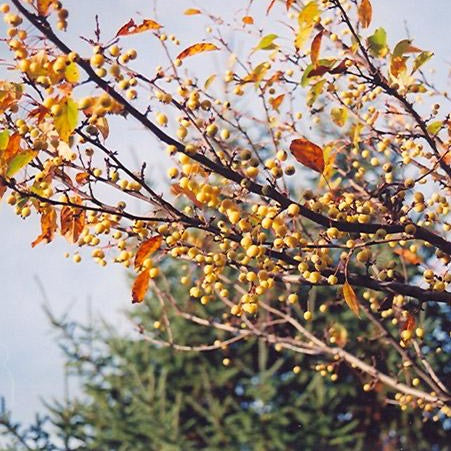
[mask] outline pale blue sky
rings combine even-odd
[[[73,318],[86,320],[88,299],[95,315],[101,314],[123,330],[134,332],[118,313],[118,309],[130,307],[130,297],[124,268],[112,264],[103,269],[88,259],[78,266],[62,256],[72,248],[60,238],[50,245],[40,245],[32,249],[30,244],[40,231],[37,219],[22,221],[4,202],[0,207],[0,303],[0,395],[5,395],[8,408],[12,409],[17,420],[29,421],[40,407],[40,398],[61,397],[63,384],[62,358],[42,309],[43,297],[36,280],[44,286],[49,305],[54,312],[62,313],[69,309]],[[451,61],[449,53],[449,24],[451,16],[451,2],[447,0],[373,0],[374,17],[372,25],[384,25],[392,44],[405,37],[405,21],[418,47],[434,50],[436,55],[432,64],[438,69],[437,78],[440,87],[444,87],[447,80],[447,62]],[[92,12],[99,12],[102,26],[108,37],[131,17],[138,17],[134,12],[141,11],[144,17],[153,17],[150,0],[77,0],[77,11],[70,10],[73,17],[72,27],[77,27],[77,35],[93,26]],[[189,6],[204,5],[214,11],[221,11],[226,3],[229,13],[238,10],[238,5],[248,2],[215,0],[193,2],[182,0],[167,0],[159,2],[159,21],[182,38],[202,36],[201,19],[183,17],[180,12]],[[130,119],[125,128],[113,129],[112,140],[116,147],[134,149],[149,145],[147,136]],[[152,69],[158,62],[158,55],[144,36],[139,43],[149,55],[147,62]],[[160,172],[165,165],[155,145],[155,160],[150,162],[154,167],[154,173]],[[5,46],[0,48],[0,58],[5,57]],[[211,60],[205,57],[201,64],[208,64]],[[214,72],[214,66],[207,69]]]

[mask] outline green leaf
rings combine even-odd
[[[443,126],[443,122],[441,121],[434,121],[427,126],[427,130],[430,134],[434,135],[438,133],[442,127]]]
[[[388,50],[387,43],[387,36],[386,32],[384,28],[380,27],[380,28],[376,29],[373,35],[369,36],[367,42],[369,51],[373,56],[377,57],[381,57],[385,55]]]
[[[68,142],[69,138],[74,130],[77,124],[78,120],[78,105],[72,98],[68,97],[64,102],[62,106],[62,113],[55,117],[54,122],[55,127],[60,137],[63,141]]]
[[[8,130],[4,130],[0,132],[0,151],[5,150],[7,147],[9,142],[9,138],[10,134]]]
[[[276,46],[273,42],[277,37],[278,39],[278,35],[274,34],[268,34],[261,39],[259,43],[256,47],[256,49],[265,50],[271,50],[276,48]]]
[[[6,174],[7,177],[13,177],[17,173],[30,162],[32,161],[37,154],[37,152],[31,150],[27,150],[19,153],[10,160],[12,161],[9,162]]]
[[[434,55],[433,52],[427,51],[423,51],[416,57],[414,61],[413,66],[411,73],[412,74],[417,70],[425,63]]]
[[[412,41],[408,39],[404,39],[397,43],[393,51],[393,56],[395,57],[399,56],[403,56],[404,53],[406,53],[411,45]]]
[[[310,73],[314,68],[313,64],[309,64],[304,71],[303,75],[301,79],[301,86],[304,87],[308,85],[309,81],[309,75]]]

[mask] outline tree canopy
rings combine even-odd
[[[95,24],[91,34],[82,38],[70,26],[70,3],[53,0],[12,1],[0,6],[7,28],[4,39],[9,49],[8,78],[0,82],[0,193],[22,219],[39,214],[41,227],[31,246],[44,246],[60,235],[74,245],[74,263],[90,255],[100,266],[119,263],[136,272],[130,296],[137,310],[151,288],[162,311],[154,329],[135,324],[145,342],[177,351],[201,352],[227,349],[255,339],[279,352],[297,353],[315,359],[314,370],[339,385],[350,373],[365,392],[376,392],[388,404],[417,412],[424,421],[442,422],[450,413],[450,392],[446,385],[450,291],[449,195],[451,183],[450,120],[445,108],[449,99],[425,75],[422,69],[434,53],[421,48],[421,36],[390,44],[383,26],[372,23],[372,10],[378,2],[336,0],[288,1],[249,2],[229,20],[205,8],[189,8],[183,13],[191,36],[185,43],[158,19],[158,8],[144,18],[137,15],[111,33],[102,31],[101,11],[89,4],[85,13]],[[133,158],[115,144],[111,133],[132,122],[148,133]],[[174,318],[210,330],[214,336],[193,332],[190,342],[179,342],[172,326]],[[152,163],[165,157],[171,162],[160,193],[149,173]],[[149,56],[132,46],[143,36],[161,49],[161,60],[147,64]],[[179,282],[189,295],[189,300],[175,295],[164,273],[176,261]],[[189,25],[201,17],[209,23],[205,31]],[[221,60],[217,70],[200,62]]]

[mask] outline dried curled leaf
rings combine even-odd
[[[41,233],[32,243],[32,247],[34,247],[41,242],[44,241],[47,243],[51,242],[53,240],[57,226],[57,216],[53,207],[48,207],[41,215]]]
[[[266,15],[268,15],[274,5],[276,0],[271,0],[266,10]]]
[[[360,307],[359,302],[355,293],[352,287],[348,282],[347,280],[346,280],[343,286],[343,292],[344,298],[346,302],[349,307],[354,313],[354,314],[360,318],[360,312],[359,314]]]
[[[134,267],[137,268],[141,267],[142,264],[146,258],[147,258],[158,249],[160,248],[163,238],[161,235],[157,235],[145,241],[140,245],[135,256]]]
[[[121,36],[125,36],[139,33],[151,30],[156,30],[163,27],[152,19],[144,19],[141,24],[136,24],[132,18],[127,23],[120,28],[116,34],[116,37]]]
[[[311,51],[310,55],[312,64],[316,67],[318,62],[320,48],[321,46],[321,42],[323,34],[323,30],[321,30],[315,37],[312,42],[311,47]]]
[[[183,50],[176,58],[181,60],[187,57],[189,57],[203,52],[210,51],[219,50],[219,48],[215,45],[211,43],[197,43]]]
[[[150,277],[149,270],[145,270],[139,274],[135,280],[132,287],[132,303],[141,303],[144,299],[145,295],[147,292],[149,285]]]
[[[13,83],[6,81],[0,81],[0,113],[4,112],[9,108],[13,107],[19,100],[22,97],[23,91],[22,85],[18,83]]]
[[[358,17],[361,24],[363,28],[368,28],[371,22],[372,16],[372,6],[370,2],[370,0],[362,0],[358,8]]]
[[[299,138],[292,141],[290,145],[290,150],[297,161],[306,166],[320,173],[323,173],[325,166],[323,151],[320,147],[308,140],[303,138]]]
[[[60,218],[61,224],[61,233],[70,243],[76,243],[85,226],[86,218],[85,211],[81,209],[68,206],[64,206],[61,210]],[[81,202],[81,198],[75,201],[77,203]]]

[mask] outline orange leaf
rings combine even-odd
[[[145,241],[140,245],[135,256],[134,267],[137,268],[141,266],[144,260],[148,257],[158,249],[160,248],[163,238],[161,235],[157,235]]]
[[[32,247],[34,247],[41,242],[44,241],[48,243],[52,241],[57,227],[56,218],[56,213],[54,208],[48,208],[42,213],[41,218],[41,233],[32,243]]]
[[[180,53],[176,58],[181,60],[187,57],[195,55],[202,52],[218,50],[220,49],[215,45],[210,43],[197,43],[187,48]]]
[[[81,172],[76,174],[75,179],[77,183],[77,184],[82,185],[86,185],[84,184],[88,183],[90,174],[87,172]]]
[[[286,0],[286,7],[287,11],[289,10],[294,2],[294,0]]]
[[[133,284],[132,291],[132,303],[141,303],[144,299],[146,293],[148,289],[150,279],[149,270],[145,270],[139,274],[135,280]]]
[[[266,11],[266,15],[268,15],[275,3],[275,0],[271,0],[268,6]]]
[[[161,25],[154,21],[150,19],[144,19],[141,24],[136,24],[132,18],[127,23],[120,28],[115,36],[123,36],[135,34],[143,32],[150,30],[153,30],[161,28]]]
[[[282,94],[274,98],[270,98],[269,101],[273,109],[278,111],[278,109],[284,99],[285,95],[286,94]]]
[[[183,194],[191,200],[194,204],[195,205],[200,208],[202,207],[202,203],[198,201],[194,193],[187,188],[183,188],[179,185],[178,184],[174,184],[172,185],[171,186],[171,193],[177,196]]]
[[[37,7],[39,15],[43,16],[47,16],[49,12],[50,7],[53,6],[54,0],[37,0]]]
[[[21,135],[17,132],[10,136],[7,147],[6,148],[3,153],[2,158],[6,163],[9,163],[20,150],[20,147]]]
[[[321,43],[323,33],[322,29],[315,37],[312,42],[311,47],[311,55],[310,53],[312,65],[313,64],[316,68],[318,62],[319,54]]]
[[[290,145],[290,150],[297,161],[306,166],[320,173],[324,172],[325,165],[323,151],[321,148],[308,140],[301,138],[292,141]]]
[[[46,115],[50,113],[49,109],[44,106],[45,105],[40,104],[35,108],[28,113],[29,118],[33,117],[37,117],[37,121],[39,125],[44,119]]]
[[[193,8],[189,8],[184,11],[184,15],[194,15],[201,14],[201,11],[198,9]]]
[[[358,17],[361,24],[363,28],[368,28],[369,24],[371,23],[372,15],[372,6],[370,2],[370,0],[362,0],[358,8]]]
[[[408,249],[399,248],[394,251],[394,252],[400,256],[408,263],[416,265],[420,264],[422,261],[421,259],[416,253],[412,252]]]
[[[69,242],[73,243],[77,242],[80,235],[84,228],[86,219],[84,211],[80,209],[67,206],[64,206],[61,210],[60,218],[61,224],[61,234],[66,237]]]
[[[254,24],[254,20],[252,16],[245,16],[242,18],[242,22],[246,24]]]
[[[346,279],[344,286],[343,284],[343,292],[344,298],[346,302],[349,307],[354,313],[354,314],[360,318],[359,310],[360,308],[358,300],[356,295],[352,287],[348,282]]]

